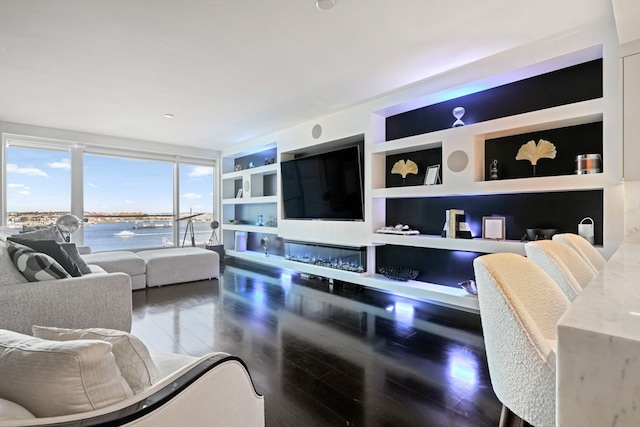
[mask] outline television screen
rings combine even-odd
[[[359,146],[352,146],[347,148],[308,156],[281,162],[281,172],[282,196],[284,215],[286,219],[316,219],[339,220],[364,220],[363,207],[363,179]]]

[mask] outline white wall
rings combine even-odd
[[[620,113],[620,84],[618,44],[614,21],[608,24],[562,37],[556,37],[534,44],[525,46],[485,59],[371,100],[338,113],[312,120],[241,144],[242,148],[258,147],[267,142],[278,142],[278,154],[359,134],[365,133],[365,184],[366,218],[365,223],[279,220],[278,232],[283,238],[299,239],[302,231],[305,240],[345,245],[371,245],[371,232],[383,224],[372,223],[373,210],[385,209],[380,199],[371,199],[372,181],[381,177],[371,175],[372,169],[370,152],[372,145],[384,141],[384,117],[535,75],[580,62],[581,55],[586,60],[592,59],[595,52],[601,50],[604,61],[604,97],[603,101],[605,177],[605,256],[610,255],[623,240],[623,220],[624,194],[622,182],[621,154],[622,146],[618,120]],[[316,123],[323,127],[322,135],[318,140],[311,137],[311,130]],[[223,151],[222,157],[231,156],[239,148],[233,147]]]

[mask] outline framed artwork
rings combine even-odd
[[[494,216],[488,217],[483,217],[482,234],[482,239],[497,240],[505,240],[506,236],[505,221],[505,217],[498,217]]]
[[[439,164],[437,165],[429,166],[426,171],[424,184],[427,185],[434,185],[438,183],[439,183],[439,172],[440,166]]]

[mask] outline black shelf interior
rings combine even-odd
[[[593,190],[566,191],[556,192],[463,196],[386,199],[386,213],[387,225],[406,224],[424,234],[433,235],[440,235],[443,229],[446,209],[461,209],[465,211],[466,220],[471,228],[474,237],[482,237],[482,216],[505,216],[506,228],[506,239],[511,240],[520,240],[528,228],[557,228],[559,233],[577,233],[577,224],[586,216],[594,219],[594,236],[596,245],[603,245],[603,189]]]
[[[546,130],[486,140],[485,145],[485,180],[489,180],[491,163],[494,159],[498,161],[498,179],[507,179],[532,177],[533,168],[530,162],[525,160],[514,160],[521,146],[532,139],[536,144],[542,139],[547,140],[555,145],[557,153],[554,159],[541,159],[537,162],[536,171],[536,176],[551,176],[575,174],[576,166],[575,160],[577,155],[584,154],[603,154],[603,123],[600,121],[591,123],[579,125]],[[599,171],[603,172],[602,165]]]
[[[409,247],[390,245],[376,247],[376,266],[397,267],[411,268],[419,271],[416,281],[433,283],[453,287],[459,287],[458,283],[470,279],[474,279],[473,260],[477,257],[483,255],[483,253],[463,251],[455,251],[429,248]]]
[[[235,165],[240,165],[241,170],[250,169],[249,164],[253,163],[254,167],[264,166],[265,165],[275,163],[277,159],[277,150],[278,149],[274,148],[243,157],[236,158],[234,162]]]
[[[442,148],[435,148],[399,154],[390,155],[386,157],[386,177],[385,182],[387,188],[395,187],[424,185],[424,183],[427,167],[435,165],[441,165],[442,161]],[[392,174],[391,171],[395,163],[400,160],[413,160],[418,166],[418,174],[408,174],[404,180],[400,174]],[[442,183],[442,168],[438,170],[439,178],[439,183]]]
[[[452,127],[455,119],[451,113],[455,107],[464,107],[466,111],[462,119],[466,125],[509,116],[603,97],[603,81],[602,58],[576,65],[461,97],[391,116],[386,118],[386,141],[427,133]]]

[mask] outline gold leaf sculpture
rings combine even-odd
[[[532,140],[521,146],[516,156],[516,160],[529,160],[534,167],[536,165],[538,160],[544,158],[554,159],[557,153],[555,145],[549,141],[541,139],[537,144]]]
[[[400,174],[404,180],[407,174],[418,174],[418,166],[414,161],[410,160],[398,160],[393,166],[391,172],[393,174]]]

